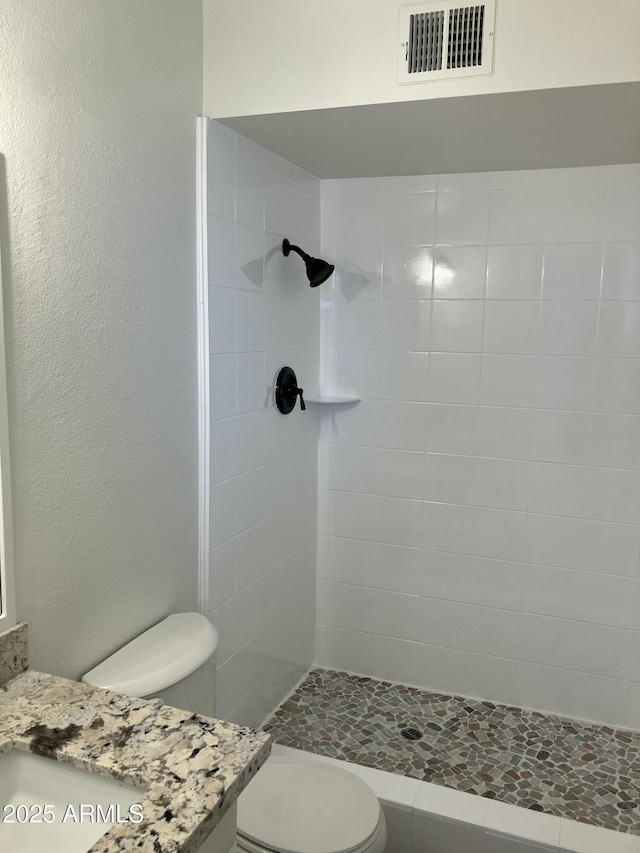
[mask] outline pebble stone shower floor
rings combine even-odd
[[[566,817],[614,830],[640,835],[640,733],[628,732],[493,703],[437,694],[336,671],[313,669],[296,691],[279,707],[264,727],[280,744],[388,771],[561,817]],[[406,729],[418,729],[422,738],[408,741],[400,732]]]

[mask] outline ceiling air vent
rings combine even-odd
[[[462,6],[457,2],[440,2],[400,7],[400,46],[398,76],[398,83],[414,82],[493,73],[495,0],[487,0],[483,3]]]

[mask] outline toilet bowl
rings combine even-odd
[[[372,789],[353,773],[335,765],[294,754],[275,754],[269,758],[238,799],[237,849],[246,853],[383,853],[386,843],[386,826],[382,809]],[[215,655],[219,633],[205,617],[195,612],[171,615],[130,642],[85,675],[82,680],[87,684],[140,698],[160,698],[168,704],[208,716],[215,716]]]

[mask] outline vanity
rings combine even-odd
[[[128,853],[226,853],[234,847],[236,835],[236,804],[238,796],[270,755],[270,736],[246,728],[163,705],[161,701],[137,699],[28,669],[28,627],[23,623],[0,634],[0,810],[0,849],[19,850],[23,853]]]

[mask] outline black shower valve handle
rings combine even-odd
[[[284,389],[286,393],[292,396],[299,395],[300,399],[300,407],[301,411],[306,411],[306,406],[303,395],[303,389],[293,384],[288,384]]]

